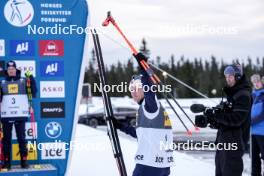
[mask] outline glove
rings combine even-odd
[[[148,61],[148,59],[145,55],[140,52],[135,55],[134,53],[133,55],[136,59],[138,63],[140,68],[143,70],[145,69],[142,67],[140,62],[143,60],[146,62]]]
[[[33,75],[30,71],[26,71],[25,73],[25,77],[28,78],[34,77],[33,76]]]

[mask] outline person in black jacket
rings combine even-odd
[[[27,72],[26,75],[27,78],[21,78],[21,72],[16,67],[16,63],[13,61],[9,61],[7,64],[6,76],[4,80],[2,80],[0,85],[1,91],[1,121],[3,129],[3,145],[4,163],[3,168],[11,169],[11,158],[10,160],[11,147],[12,131],[13,123],[15,127],[21,160],[21,168],[28,168],[27,157],[27,142],[25,138],[25,122],[28,120],[29,114],[28,89],[31,89],[32,96],[35,97],[36,91],[37,91],[35,81],[32,75]],[[30,81],[30,86],[31,87],[27,86],[27,81]]]
[[[243,171],[243,161],[242,157],[247,146],[248,141],[249,137],[250,121],[251,99],[251,88],[245,76],[242,71],[241,65],[230,65],[225,68],[224,73],[227,85],[223,90],[226,95],[226,100],[227,100],[224,104],[224,111],[211,111],[210,116],[217,124],[218,131],[217,133],[216,144],[219,146],[229,145],[233,147],[231,147],[220,149],[217,148],[215,159],[216,168],[215,173],[216,176],[241,176]]]

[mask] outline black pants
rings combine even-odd
[[[144,165],[138,164],[136,164],[136,166],[133,172],[133,176],[169,176],[170,174],[170,167],[164,168],[158,168]]]
[[[11,142],[12,140],[12,131],[13,123],[15,126],[16,134],[19,147],[20,156],[23,157],[27,156],[27,142],[25,138],[25,121],[17,121],[15,122],[2,122],[3,132],[3,151],[4,157],[10,159],[11,150],[12,146]]]
[[[218,150],[216,151],[215,162],[216,168],[215,175],[218,176],[241,176],[243,171],[243,158],[242,160],[243,154],[245,152],[237,150],[236,151],[226,150]]]
[[[261,176],[261,159],[264,160],[264,136],[256,135],[252,135],[251,138],[251,151],[252,171],[251,175],[254,176]],[[264,172],[263,170],[263,174],[264,176]]]

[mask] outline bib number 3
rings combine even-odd
[[[11,104],[15,104],[16,102],[16,100],[13,96],[12,98],[11,101],[12,99]]]

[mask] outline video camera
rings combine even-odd
[[[217,113],[224,112],[228,109],[226,108],[231,108],[232,106],[233,105],[227,102],[221,102],[220,104],[215,107],[209,108],[211,107],[205,107],[204,105],[200,104],[192,104],[190,108],[193,113],[204,113],[201,115],[196,115],[195,118],[195,125],[201,128],[206,128],[208,125],[209,123],[209,127],[212,128],[217,129],[219,125],[218,124],[215,120],[213,116]]]

